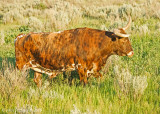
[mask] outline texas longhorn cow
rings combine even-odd
[[[113,32],[88,28],[79,28],[70,30],[66,30],[62,32],[37,33],[19,34],[15,40],[15,49],[16,63],[16,67],[21,70],[25,68],[30,68],[35,71],[34,76],[34,80],[37,85],[41,86],[42,82],[41,77],[42,73],[48,74],[50,78],[56,77],[57,74],[64,71],[68,71],[77,70],[81,82],[87,83],[87,78],[90,73],[94,73],[94,77],[101,77],[100,71],[102,66],[104,66],[108,57],[114,54],[121,56],[129,56],[129,57],[133,56],[133,52],[131,44],[129,40],[129,36],[125,31],[131,23],[131,16],[127,25],[127,26],[123,28],[116,29],[115,28]]]

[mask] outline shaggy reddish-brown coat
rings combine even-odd
[[[78,74],[79,72],[80,80],[86,84],[87,82],[87,78],[90,73],[94,73],[96,78],[102,75],[98,72],[102,69],[100,68],[105,65],[107,58],[111,55],[116,54],[122,56],[127,56],[125,55],[131,56],[133,55],[133,51],[128,37],[118,37],[115,33],[107,31],[100,30],[88,28],[76,28],[78,29],[66,30],[62,32],[48,33],[31,33],[24,35],[23,33],[16,38],[15,45],[16,65],[18,69],[30,68],[37,72],[35,74],[34,80],[38,86],[41,86],[41,73],[47,73],[51,78],[56,76],[59,72],[77,70]],[[122,28],[120,33],[126,34]]]

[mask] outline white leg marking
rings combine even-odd
[[[89,74],[93,74],[94,72],[97,68],[96,64],[94,62],[93,64],[93,68],[91,70],[87,70],[87,76],[88,78]]]
[[[76,69],[78,69],[78,67],[81,67],[81,64],[77,64],[79,65],[76,65]]]

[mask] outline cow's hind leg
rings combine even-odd
[[[53,74],[48,76],[48,80],[51,84],[52,83],[52,79],[56,77],[57,75],[58,74],[54,73]]]
[[[41,87],[42,85],[42,81],[41,76],[42,78],[42,73],[36,72],[34,72],[34,81],[38,87]]]
[[[82,68],[80,68],[79,67],[78,72],[80,79],[81,84],[83,82],[85,86],[88,82],[87,77],[87,70]]]
[[[58,74],[59,73],[52,73],[52,75],[49,75],[49,79],[51,80],[51,79],[56,77]]]

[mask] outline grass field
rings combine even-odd
[[[91,0],[27,0],[29,1],[21,0],[1,0],[0,3],[0,113],[45,113],[95,114],[160,114],[160,8],[160,0],[138,0],[134,1],[124,0],[119,1],[117,0],[98,0],[94,2]],[[62,31],[66,29],[71,29],[81,27],[87,27],[111,31],[115,28],[124,26],[127,23],[129,14],[132,18],[132,24],[127,33],[131,34],[130,38],[134,52],[134,56],[131,58],[126,57],[112,56],[108,59],[107,63],[101,72],[104,78],[100,79],[95,79],[94,77],[90,77],[88,85],[84,87],[80,84],[78,74],[75,72],[66,72],[65,75],[62,73],[49,82],[47,75],[43,74],[43,85],[41,88],[37,88],[33,80],[34,73],[32,70],[19,72],[15,67],[15,59],[14,40],[18,34],[23,33],[44,31],[45,32],[49,32]]]

